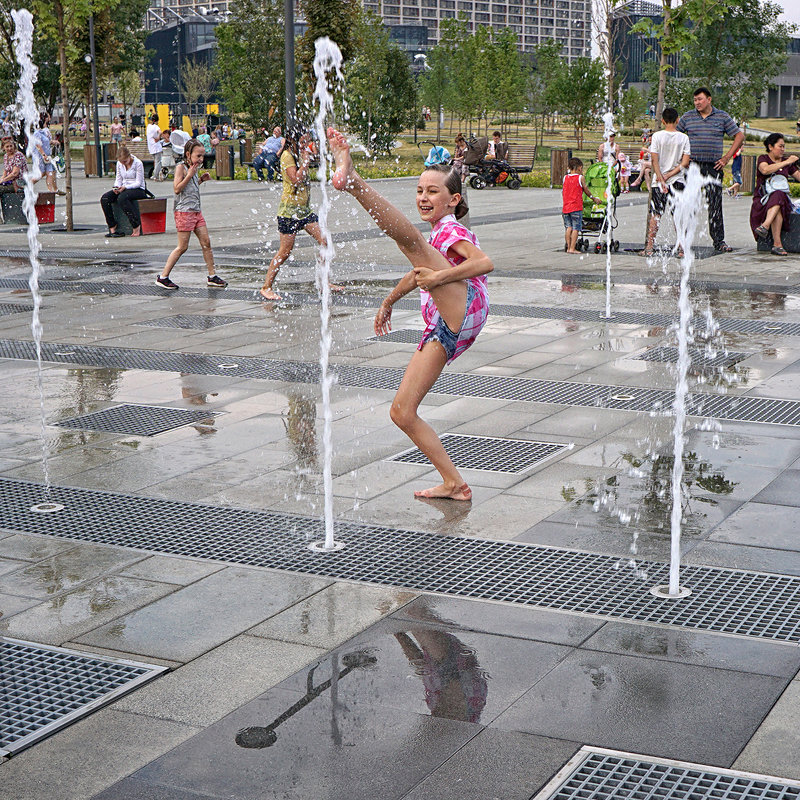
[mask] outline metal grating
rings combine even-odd
[[[0,756],[15,753],[138,687],[167,669],[163,667],[81,653],[73,650],[46,646],[0,637],[0,696],[3,702],[0,717]]]
[[[726,369],[734,366],[751,355],[747,353],[723,350],[710,351],[706,348],[690,347],[688,350],[692,368],[713,368]],[[635,357],[634,360],[638,360],[662,362],[677,364],[679,352],[677,347],[669,346],[658,346],[649,349],[641,355]]]
[[[42,358],[47,362],[214,375],[230,375],[258,379],[305,383],[319,382],[319,366],[315,363],[281,361],[238,356],[205,355],[125,348],[42,343]],[[438,394],[557,404],[571,406],[628,410],[661,414],[670,408],[674,398],[672,391],[636,387],[453,373],[443,373],[430,390]],[[687,400],[687,413],[694,416],[713,417],[717,419],[800,426],[800,401],[756,397],[694,393]],[[405,372],[401,369],[343,364],[330,367],[341,385],[346,386],[396,391]],[[0,340],[0,358],[36,360],[33,342],[15,340]]]
[[[551,785],[535,796],[535,800],[609,800],[614,797],[629,800],[758,800],[798,800],[800,793],[800,783],[699,765],[670,761],[584,748],[576,758],[580,763],[554,789]]]
[[[33,306],[30,306],[12,303],[0,303],[0,316],[8,315],[18,313],[29,313],[33,311]]]
[[[400,343],[404,343],[417,345],[421,340],[424,330],[404,329],[399,329],[391,331],[385,335],[368,337],[368,341]]]
[[[53,426],[86,430],[111,432],[141,436],[154,436],[187,425],[208,422],[220,412],[203,411],[143,405],[122,404],[113,407],[67,419],[53,423]]]
[[[206,330],[221,326],[246,321],[243,317],[219,315],[186,315],[180,314],[172,316],[140,322],[136,325],[146,326],[200,330]]]
[[[603,309],[577,309],[564,306],[532,306],[494,303],[491,308],[492,316],[573,321],[592,323],[606,323]],[[114,295],[138,295],[165,296],[162,288],[152,285],[67,281],[50,279],[40,281],[40,288],[45,291],[79,292]],[[784,336],[800,336],[800,323],[766,319],[715,318],[716,325],[723,331]],[[677,317],[665,314],[616,310],[612,314],[611,323],[621,325],[645,325],[651,327],[666,327],[677,324]],[[332,295],[332,305],[357,308],[377,308],[384,298],[346,293]],[[320,300],[314,293],[292,292],[284,295],[283,304],[316,303]],[[229,287],[225,292],[225,298],[230,299],[260,301],[255,291]],[[27,278],[0,278],[0,289],[28,289]],[[419,308],[419,299],[407,296],[393,305],[397,310],[414,310]],[[205,290],[200,287],[184,288],[173,294],[182,295],[196,295]],[[705,330],[706,320],[701,315],[691,321],[696,330]],[[219,299],[212,289],[208,296]]]
[[[539,464],[569,447],[565,444],[453,434],[447,433],[440,437],[446,451],[457,468],[516,474],[523,472]],[[430,464],[428,457],[415,447],[385,460],[391,461],[416,464]]]
[[[141,549],[146,551],[278,569],[342,580],[351,580],[478,599],[488,599],[545,608],[795,643],[800,642],[800,577],[749,572],[701,566],[684,566],[680,582],[693,591],[687,599],[665,601],[650,594],[650,587],[668,582],[669,564],[641,561],[635,570],[626,568],[627,559],[514,542],[443,536],[339,519],[335,524],[335,538],[347,544],[343,550],[325,554],[313,553],[306,544],[324,538],[324,524],[320,519],[284,513],[194,504],[84,489],[52,486],[49,499],[65,506],[56,514],[34,514],[28,509],[43,499],[44,486],[0,477],[0,499],[4,529]]]

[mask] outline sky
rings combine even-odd
[[[782,21],[795,22],[800,28],[800,0],[782,0],[781,5],[783,6],[784,12],[782,16]]]

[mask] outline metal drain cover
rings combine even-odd
[[[441,439],[446,451],[457,468],[516,474],[523,472],[566,449],[568,445],[556,443],[451,434],[443,434]],[[429,459],[416,447],[386,459],[390,461],[419,464],[430,464]]]
[[[30,306],[12,303],[0,303],[0,316],[8,315],[18,313],[29,313],[33,311],[33,306]]]
[[[692,367],[719,368],[729,368],[750,356],[752,354],[724,350],[708,352],[705,348],[689,347],[689,354]],[[678,347],[658,346],[650,349],[638,356],[634,360],[654,361],[672,363],[678,363]]]
[[[701,765],[642,756],[597,748],[583,747],[546,787],[534,796],[533,800],[609,800],[614,797],[629,800],[729,800],[797,800],[800,796],[800,782]]]
[[[384,342],[403,343],[413,344],[417,345],[422,338],[423,330],[405,329],[391,330],[387,335],[368,337],[368,341]]]
[[[130,404],[122,404],[110,408],[53,423],[57,427],[75,428],[85,430],[113,432],[141,436],[152,436],[187,425],[210,421],[218,412],[204,411]]]
[[[235,316],[215,315],[185,315],[181,314],[167,317],[154,319],[137,323],[137,325],[159,327],[201,330],[211,329],[220,326],[244,321],[244,318]]]
[[[0,696],[3,702],[0,717],[0,756],[15,753],[140,686],[165,671],[165,667],[106,657],[0,637]]]

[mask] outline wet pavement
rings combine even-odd
[[[44,232],[44,339],[51,355],[42,372],[48,470],[54,486],[88,490],[98,508],[69,509],[69,524],[45,534],[17,507],[19,482],[43,483],[36,369],[29,355],[11,355],[31,339],[24,231],[3,230],[0,250],[0,404],[0,635],[166,666],[169,672],[0,764],[0,796],[21,800],[260,798],[495,798],[529,800],[583,744],[800,780],[800,652],[796,642],[621,618],[420,592],[416,587],[457,572],[459,587],[478,575],[477,562],[445,558],[397,581],[359,577],[355,540],[348,574],[304,574],[279,558],[293,535],[301,544],[321,510],[321,405],[314,377],[319,309],[313,299],[313,250],[303,241],[279,278],[286,302],[262,304],[252,298],[276,242],[274,186],[220,182],[208,188],[203,208],[228,292],[208,291],[194,244],[173,273],[182,291],[165,295],[153,283],[175,234],[108,241],[99,230],[73,234]],[[662,411],[515,399],[512,393],[464,395],[465,378],[537,381],[671,391],[674,364],[639,358],[654,348],[674,346],[676,263],[651,263],[626,249],[644,235],[643,196],[627,195],[618,210],[622,250],[613,256],[612,310],[646,315],[603,322],[605,257],[564,255],[558,191],[497,189],[470,193],[474,229],[498,268],[489,281],[496,310],[476,344],[445,372],[461,374],[448,390],[427,397],[420,412],[438,432],[567,446],[521,472],[463,469],[475,495],[471,504],[414,500],[412,493],[435,479],[429,465],[387,461],[411,444],[390,422],[391,382],[413,352],[414,343],[371,341],[376,300],[403,271],[397,252],[345,198],[332,210],[339,250],[334,274],[347,282],[346,300],[333,308],[333,362],[348,376],[333,391],[334,507],[338,526],[354,525],[384,558],[379,532],[396,529],[423,542],[472,540],[545,548],[611,557],[626,584],[646,594],[652,582],[642,564],[668,561],[672,419]],[[800,576],[800,425],[759,422],[757,417],[737,421],[691,418],[686,442],[683,556],[685,565],[744,571],[787,588]],[[694,361],[691,392],[798,401],[800,337],[780,325],[800,323],[800,259],[757,254],[746,224],[749,202],[725,200],[727,239],[737,250],[696,261],[693,298],[697,315],[770,323],[753,332],[738,322],[722,332],[695,328],[699,352],[734,355],[726,367]],[[119,412],[102,431],[78,417],[126,404],[142,408],[147,423],[163,408],[200,412],[195,418],[150,435],[121,430]],[[230,517],[217,549],[188,554],[164,542],[191,538],[206,515],[210,531]],[[97,225],[102,182],[78,178],[77,222]],[[411,213],[414,183],[403,179],[379,185]],[[421,329],[411,302],[394,312],[395,329]],[[135,518],[142,497],[167,502],[162,517]],[[738,588],[730,618],[757,605],[765,599]],[[253,560],[224,555],[221,542],[245,538]],[[266,511],[282,513],[280,535],[257,531]],[[575,592],[593,577],[575,566]],[[498,585],[518,565],[501,561]],[[765,619],[796,611],[769,606]],[[710,256],[706,234],[698,255]]]

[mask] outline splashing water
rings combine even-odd
[[[39,276],[41,268],[39,260],[40,244],[38,238],[39,227],[35,209],[36,195],[33,187],[34,181],[41,177],[41,172],[34,156],[35,146],[33,135],[39,116],[33,92],[33,86],[37,79],[38,71],[31,58],[34,27],[31,13],[25,9],[11,11],[15,27],[13,39],[16,59],[21,69],[16,105],[21,109],[27,141],[26,155],[33,161],[33,169],[24,173],[25,184],[23,208],[28,220],[27,232],[31,270],[29,285],[34,303],[31,328],[35,343],[37,362],[37,380],[40,410],[42,454],[42,466],[45,484],[45,495],[49,500],[51,488],[47,457],[45,408],[42,372],[41,343],[43,330],[40,319],[41,297],[39,289]]]
[[[613,113],[609,111],[603,115],[604,129],[604,159],[608,166],[607,174],[606,243],[606,296],[605,319],[611,319],[611,264],[612,242],[613,190],[613,178],[614,150],[610,142],[610,137],[614,130],[614,118]]]
[[[319,104],[314,123],[319,145],[320,166],[318,176],[322,197],[319,213],[319,223],[325,242],[320,248],[316,264],[316,284],[321,300],[320,333],[320,351],[321,383],[323,410],[323,473],[325,538],[324,549],[331,550],[335,548],[334,535],[332,478],[332,414],[330,397],[335,378],[329,371],[329,357],[332,340],[330,325],[330,282],[331,264],[335,251],[328,225],[328,215],[330,204],[327,189],[328,157],[325,121],[333,109],[333,97],[328,88],[328,75],[333,71],[339,81],[343,80],[341,69],[342,55],[338,46],[329,37],[321,37],[315,41],[315,56],[313,65],[316,81],[314,100]]]
[[[679,301],[677,383],[673,409],[674,460],[671,484],[672,503],[671,520],[671,547],[669,585],[668,592],[671,597],[679,596],[680,545],[681,533],[684,467],[683,463],[684,435],[688,389],[688,373],[691,363],[688,347],[691,334],[690,327],[692,316],[689,281],[694,259],[692,247],[697,230],[700,212],[703,206],[703,191],[709,179],[703,177],[695,164],[690,164],[685,183],[685,189],[674,196],[673,212],[678,246],[683,248]]]

